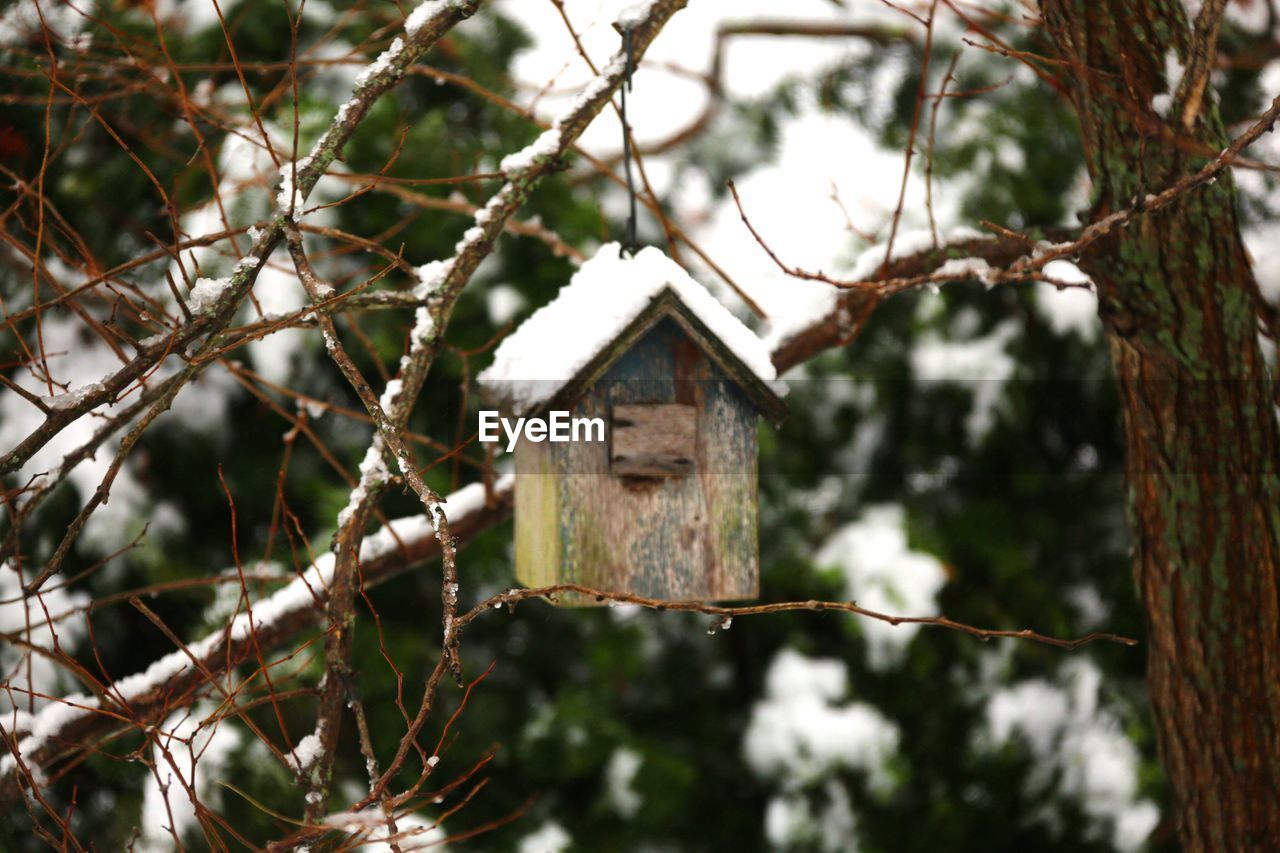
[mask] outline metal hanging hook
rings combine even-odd
[[[623,141],[623,162],[629,200],[629,214],[625,241],[621,249],[629,255],[633,255],[640,248],[637,238],[637,199],[632,172],[631,141],[630,127],[627,118],[627,93],[632,87],[632,77],[634,66],[632,27],[627,25],[623,30],[623,41],[625,57],[624,78],[620,88],[621,96],[621,117]]]

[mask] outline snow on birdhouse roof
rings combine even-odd
[[[493,364],[477,377],[487,392],[521,412],[528,412],[548,402],[583,371],[667,291],[715,337],[733,359],[772,394],[777,394],[776,374],[767,346],[689,274],[657,248],[647,247],[631,257],[624,255],[618,242],[606,244],[577,271],[555,299],[534,313],[498,346]]]

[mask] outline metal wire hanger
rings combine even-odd
[[[627,255],[634,255],[640,248],[637,237],[637,197],[633,177],[630,127],[627,118],[627,93],[632,87],[632,75],[634,70],[633,29],[631,25],[622,30],[625,56],[624,78],[620,90],[621,105],[620,115],[622,127],[624,169],[629,201],[629,211],[625,240],[621,248]]]

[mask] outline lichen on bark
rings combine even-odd
[[[1179,839],[1188,850],[1273,849],[1280,837],[1280,605],[1276,586],[1280,536],[1280,443],[1265,362],[1257,340],[1258,292],[1240,234],[1234,185],[1228,172],[1157,211],[1143,215],[1092,247],[1081,261],[1094,279],[1121,393],[1127,444],[1135,577],[1148,620],[1148,682],[1164,764],[1175,799]],[[1162,59],[1171,52],[1192,73],[1207,76],[1216,28],[1192,26],[1181,3],[1164,0],[1041,0],[1048,31],[1069,69],[1068,79],[1094,186],[1092,221],[1134,204],[1202,168],[1206,151],[1222,150],[1229,142],[1210,89],[1200,81],[1182,81],[1171,94]],[[1153,108],[1152,98],[1173,94],[1166,119]]]

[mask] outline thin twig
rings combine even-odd
[[[1012,630],[980,628],[956,621],[944,616],[897,616],[862,607],[853,601],[829,601],[813,600],[780,602],[758,605],[736,606],[721,606],[689,601],[668,601],[622,592],[602,590],[578,584],[560,584],[542,587],[513,589],[490,597],[459,616],[460,626],[464,626],[485,613],[531,599],[545,599],[554,603],[558,594],[573,593],[600,604],[611,603],[636,605],[657,611],[688,612],[698,613],[723,619],[797,611],[844,612],[884,622],[895,626],[909,624],[936,626],[968,634],[983,640],[998,638],[1016,638],[1071,650],[1095,641],[1111,642],[1136,647],[1138,640],[1106,632],[1092,632],[1079,638],[1065,639],[1048,636],[1029,629]]]

